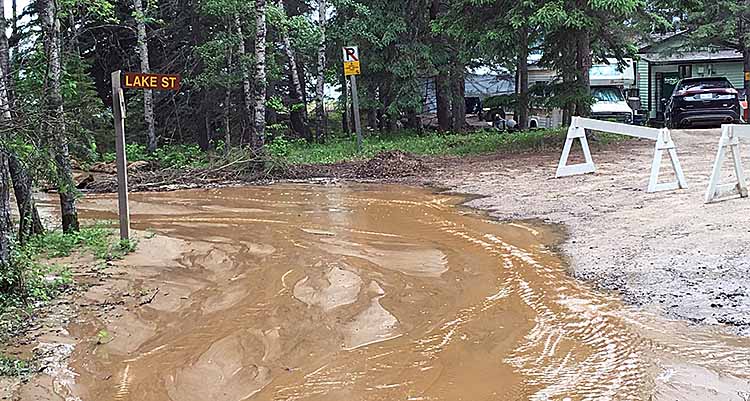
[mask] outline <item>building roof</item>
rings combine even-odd
[[[498,95],[511,94],[515,93],[515,78],[511,75],[487,75],[467,74],[465,78],[465,97],[475,97],[484,98]]]
[[[720,61],[729,61],[742,60],[742,55],[733,49],[716,47],[708,49],[695,49],[690,47],[686,35],[687,31],[680,32],[654,37],[654,42],[640,48],[639,54],[642,59],[653,63],[666,63]]]
[[[711,61],[729,61],[742,60],[742,55],[736,51],[732,50],[716,50],[714,51],[688,51],[665,53],[641,53],[640,55],[642,59],[650,62],[657,63],[686,62]]]

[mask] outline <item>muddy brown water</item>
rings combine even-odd
[[[750,341],[660,318],[626,308],[613,296],[602,294],[568,277],[563,259],[552,249],[562,235],[555,227],[525,222],[500,223],[458,206],[465,198],[400,186],[332,185],[326,186],[282,186],[132,194],[134,228],[153,231],[157,237],[125,261],[134,274],[124,278],[159,291],[149,304],[126,311],[106,327],[95,320],[82,319],[71,324],[71,333],[82,340],[69,359],[71,375],[55,378],[54,392],[68,400],[208,401],[279,400],[594,400],[703,399],[702,393],[717,395],[717,399],[742,401],[743,385],[750,391]],[[111,196],[93,196],[81,203],[87,219],[113,219],[114,202]],[[107,341],[91,342],[105,328]]]

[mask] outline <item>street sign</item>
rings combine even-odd
[[[343,52],[344,72],[346,76],[352,76],[361,74],[360,60],[359,56],[358,47],[354,46],[343,47]]]
[[[360,118],[359,103],[357,88],[356,76],[361,74],[360,61],[360,57],[358,47],[354,46],[347,46],[342,49],[343,53],[344,71],[345,76],[350,78],[355,128],[357,135],[357,142],[358,150],[362,151],[362,145],[363,141]]]
[[[346,76],[349,76],[360,75],[361,73],[360,63],[358,62],[345,62],[344,65],[344,72]]]
[[[138,89],[172,91],[179,91],[181,83],[181,76],[174,74],[156,74],[132,72],[123,73],[118,70],[111,73],[114,124],[116,148],[116,160],[118,180],[118,201],[120,225],[120,238],[126,240],[130,238],[130,216],[128,196],[128,187],[127,164],[125,137],[125,101],[123,89]],[[124,75],[124,82],[121,81]]]
[[[180,75],[168,74],[154,74],[142,73],[126,72],[124,75],[125,78],[123,87],[129,89],[146,89],[159,90],[176,91],[180,89],[181,79]]]

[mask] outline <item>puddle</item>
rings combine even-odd
[[[66,372],[60,399],[164,401],[319,400],[586,400],[713,399],[746,401],[742,392],[750,392],[750,341],[632,311],[611,296],[604,295],[568,277],[562,259],[549,248],[559,237],[550,227],[520,222],[499,224],[456,206],[463,199],[402,186],[286,186],[132,194],[135,229],[156,231],[160,248],[143,250],[127,259],[143,281],[161,290],[149,305],[125,313],[107,328],[113,341],[93,347],[88,344],[77,346],[69,362],[76,382]],[[87,218],[113,218],[114,202],[109,196],[94,196],[81,203]],[[70,329],[81,339],[96,336],[97,325],[80,323]]]

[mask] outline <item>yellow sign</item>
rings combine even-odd
[[[361,73],[360,61],[351,61],[349,62],[344,62],[344,70],[345,76],[360,75]]]

